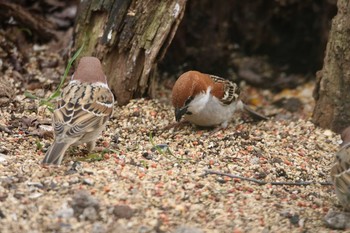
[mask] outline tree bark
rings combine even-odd
[[[324,128],[329,128],[338,133],[342,131],[345,127],[350,125],[350,71],[349,67],[350,57],[350,5],[348,0],[337,0],[338,12],[333,20],[325,55],[323,69],[317,73],[316,86],[314,92],[314,97],[316,101],[316,105],[313,114],[313,122],[317,125]]]
[[[155,79],[154,72],[157,66],[157,62],[162,59],[172,39],[183,16],[186,0],[169,0],[165,1],[153,0],[110,0],[100,1],[86,0],[80,2],[75,27],[74,50],[77,50],[84,42],[85,46],[80,56],[86,56],[90,55],[95,56],[101,59],[110,86],[117,99],[119,105],[124,105],[131,99],[153,94]]]

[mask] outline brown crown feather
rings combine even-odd
[[[99,82],[103,83],[107,83],[105,75],[103,71],[101,63],[99,59],[95,57],[82,57],[79,62],[78,66],[74,74],[73,79],[74,80],[78,80],[82,82],[91,83]]]
[[[207,74],[204,74],[197,71],[189,71],[182,74],[178,79],[174,85],[172,92],[172,102],[174,107],[179,108],[183,107],[186,101],[189,97],[197,95],[199,93],[207,91],[208,87],[212,87],[211,94],[220,99],[224,96],[224,85],[221,83],[215,83],[213,79]]]

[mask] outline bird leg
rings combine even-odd
[[[96,144],[96,140],[94,140],[86,143],[87,147],[87,149],[90,153],[93,149],[94,150]]]

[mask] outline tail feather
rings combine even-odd
[[[268,117],[264,116],[264,115],[259,113],[255,111],[247,105],[245,103],[244,106],[243,105],[245,111],[249,113],[250,116],[258,120],[268,120]]]
[[[46,151],[45,157],[42,162],[42,164],[49,164],[60,165],[66,151],[70,145],[71,144],[64,143],[60,143],[54,142],[53,144],[47,152]]]

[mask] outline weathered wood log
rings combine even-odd
[[[86,44],[81,56],[93,55],[101,59],[110,86],[117,99],[119,105],[124,105],[131,99],[153,94],[153,86],[155,79],[152,75],[157,66],[157,62],[163,57],[172,39],[183,16],[186,0],[169,0],[165,1],[153,0],[145,0],[141,1],[133,0],[109,0],[101,1],[85,0],[80,2],[76,19],[74,45],[75,51],[84,43]]]
[[[329,128],[336,132],[341,132],[345,127],[350,125],[350,70],[349,66],[350,56],[350,5],[347,0],[337,0],[338,12],[333,20],[325,55],[323,69],[317,73],[316,87],[314,91],[314,97],[316,101],[316,105],[313,114],[313,122],[317,125],[324,128]]]

